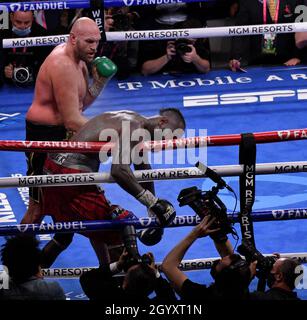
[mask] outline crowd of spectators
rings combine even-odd
[[[284,34],[270,34],[228,38],[224,43],[228,43],[227,52],[222,55],[214,51],[214,39],[190,39],[182,38],[169,40],[102,42],[97,51],[97,56],[107,55],[118,67],[117,79],[124,79],[133,73],[140,73],[146,76],[157,73],[206,73],[218,66],[230,67],[233,72],[248,65],[281,65],[292,66],[305,62],[305,36],[301,33],[296,33],[298,46],[296,46],[294,32]],[[216,0],[216,1],[124,7],[106,8],[104,14],[104,27],[106,32],[118,31],[151,30],[193,28],[203,28],[211,25],[213,21],[218,21],[219,26],[230,26],[284,23],[295,22],[299,14],[294,9],[301,4],[305,4],[303,0],[266,0],[262,1],[254,0]],[[3,38],[8,38],[68,34],[73,21],[80,16],[91,16],[90,9],[50,10],[35,12],[21,12],[11,13],[9,30],[3,31]],[[1,49],[1,81],[18,86],[32,86],[40,66],[53,47],[30,47],[24,48]],[[215,63],[217,59],[222,61]]]

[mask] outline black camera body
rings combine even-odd
[[[245,257],[246,261],[250,263],[256,261],[257,261],[257,275],[260,279],[260,277],[267,278],[273,266],[277,259],[278,258],[273,256],[267,257],[263,256],[255,247],[251,242],[245,239],[243,239],[242,243],[237,249],[238,252]]]
[[[212,228],[220,228],[220,231],[216,232],[219,234],[224,236],[229,233],[234,233],[232,225],[227,215],[227,209],[223,202],[217,195],[219,188],[214,186],[210,191],[203,191],[195,187],[191,187],[181,190],[181,191],[177,198],[180,207],[188,205],[197,213],[199,217],[203,219],[205,216],[210,215],[216,218],[216,220],[212,226]]]
[[[149,255],[147,254],[143,254],[141,257],[139,254],[135,255],[135,254],[128,253],[128,255],[127,259],[124,264],[123,267],[124,272],[127,272],[132,266],[137,265],[141,265],[139,264],[146,265],[150,265],[153,261]]]
[[[187,39],[177,39],[175,42],[175,48],[176,52],[180,55],[183,55],[192,51],[192,48],[188,45],[191,44],[191,41]]]
[[[124,264],[123,269],[126,272],[131,266],[139,264],[150,265],[153,261],[150,255],[146,254],[140,255],[138,250],[137,241],[136,231],[134,226],[132,225],[128,225],[124,227],[123,234],[123,240],[125,248],[128,254]]]

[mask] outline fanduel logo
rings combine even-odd
[[[33,145],[33,141],[28,141],[30,142],[24,141],[22,141],[22,143],[25,147],[29,148]]]
[[[261,103],[270,102],[284,98],[294,97],[297,100],[307,100],[307,89],[299,89],[295,90],[275,90],[267,91],[247,92],[227,94],[216,94],[196,96],[185,96],[183,99],[183,103],[184,107],[210,106],[237,104]]]
[[[24,232],[28,230],[29,225],[27,224],[20,224],[16,225],[17,229],[21,232]]]
[[[12,4],[10,6],[10,10],[13,12],[22,10],[21,9],[21,4],[17,3]]]
[[[124,2],[126,6],[132,6],[134,2],[134,0],[123,0],[123,2]]]
[[[124,4],[127,6],[131,6],[135,4],[136,5],[149,5],[166,4],[177,3],[181,3],[184,1],[180,0],[123,0]]]
[[[23,11],[48,10],[57,10],[70,9],[70,8],[67,3],[63,1],[61,2],[57,2],[45,1],[47,2],[27,3],[16,3],[10,4],[9,8],[12,12],[19,11]]]

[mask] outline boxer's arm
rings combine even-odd
[[[92,83],[90,83],[89,78],[89,72],[87,68],[85,68],[84,75],[85,73],[85,77],[87,84],[87,88],[86,95],[83,102],[83,110],[85,110],[93,103],[103,90],[106,85],[108,81],[108,79],[102,79],[104,78],[99,79],[99,77],[95,69],[93,69],[93,79]]]
[[[131,151],[137,144],[137,142],[131,142],[129,143],[123,140],[121,135],[119,135],[118,149],[115,155],[113,155],[111,170],[111,174],[115,181],[126,191],[133,196],[136,197],[145,189],[141,185],[136,179],[130,167],[131,163]]]
[[[88,121],[87,118],[82,115],[79,108],[79,98],[78,81],[78,77],[73,69],[71,63],[61,63],[63,64],[58,63],[52,66],[51,80],[53,88],[53,91],[57,107],[65,127],[69,130],[76,131],[81,127]]]
[[[134,164],[134,169],[137,170],[150,170],[152,169],[150,164],[148,162],[148,158],[147,154],[148,153],[144,154],[144,162],[140,164]],[[155,194],[154,182],[144,182],[142,183],[139,184],[145,189],[148,190],[154,194]]]

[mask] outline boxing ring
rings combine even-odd
[[[269,67],[247,68],[247,73],[236,73],[226,70],[214,70],[207,74],[135,76],[119,81],[112,79],[103,93],[84,114],[91,117],[108,110],[130,109],[145,115],[153,115],[162,107],[175,107],[181,110],[186,120],[189,138],[200,136],[205,128],[209,137],[221,137],[211,141],[220,141],[220,145],[210,146],[208,139],[207,158],[208,166],[215,169],[239,196],[238,176],[243,170],[238,164],[238,143],[225,143],[227,136],[233,138],[244,132],[260,133],[258,137],[272,137],[269,141],[257,141],[256,196],[253,208],[254,216],[262,217],[253,224],[257,249],[266,254],[278,252],[285,256],[294,256],[306,261],[307,253],[306,247],[307,237],[306,231],[307,203],[306,191],[307,185],[307,155],[306,146],[307,130],[301,129],[306,127],[307,84],[307,66],[294,67]],[[33,185],[30,179],[20,179],[27,172],[23,152],[11,152],[15,149],[35,147],[35,144],[17,143],[24,140],[24,121],[26,112],[33,99],[33,89],[16,88],[4,86],[0,91],[0,130],[1,134],[0,199],[0,235],[18,232],[16,225],[21,219],[26,209],[28,198],[27,186]],[[152,250],[158,262],[182,239],[197,222],[191,209],[187,207],[179,207],[177,199],[180,190],[192,186],[208,191],[214,184],[189,163],[171,165],[153,164],[153,171],[138,175],[139,180],[155,180],[156,196],[168,199],[175,206],[178,216],[172,228],[166,228],[162,241],[154,247],[147,247],[138,242],[141,254]],[[73,243],[57,259],[52,269],[45,270],[45,276],[59,278],[60,283],[69,299],[77,300],[85,297],[76,278],[84,270],[97,265],[97,259],[87,238],[76,234]],[[184,270],[196,270],[189,273],[189,279],[202,283],[211,283],[209,272],[202,270],[210,267],[212,258],[218,256],[210,238],[204,238],[196,241],[185,257]],[[101,175],[95,174],[98,183],[103,183],[107,198],[113,203],[119,204],[132,211],[140,218],[145,217],[146,213],[143,206],[112,182],[108,173],[111,164],[102,164]],[[27,227],[27,231],[39,232],[39,238],[43,246],[57,228],[52,226],[50,217],[45,217],[46,227],[39,230],[39,226]],[[235,203],[234,199],[226,189],[219,193],[231,214]],[[307,299],[307,290],[298,290],[298,296],[303,299]],[[141,226],[156,223],[144,218],[140,220]],[[111,227],[107,221],[99,226],[105,228]],[[257,287],[255,279],[251,286],[251,291]],[[0,244],[4,243],[4,238],[0,236]],[[167,155],[173,151],[161,151]],[[235,229],[241,234],[237,223]],[[74,225],[76,231],[81,225]],[[235,245],[235,240],[230,237],[231,242]],[[73,146],[74,150],[81,151],[77,147]],[[169,175],[161,173],[172,171]],[[12,140],[11,144],[5,140]],[[54,150],[56,146],[49,146]]]

